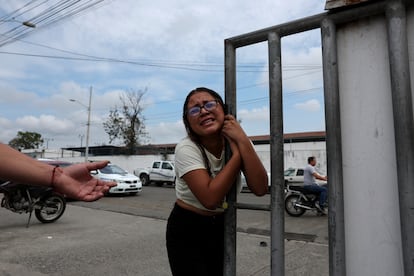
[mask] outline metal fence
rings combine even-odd
[[[270,116],[271,196],[270,205],[261,206],[237,203],[237,193],[233,188],[228,195],[229,207],[226,213],[225,242],[225,262],[224,275],[229,276],[236,275],[236,208],[270,211],[271,221],[271,275],[285,275],[284,242],[284,175],[282,93],[281,38],[287,36],[319,28],[322,37],[325,115],[327,146],[328,174],[330,178],[328,227],[329,233],[329,275],[346,275],[345,250],[345,234],[343,184],[340,107],[337,60],[336,29],[337,25],[381,14],[385,15],[388,32],[388,42],[395,130],[395,136],[399,198],[404,270],[406,275],[414,275],[414,210],[413,206],[414,190],[412,183],[414,176],[414,138],[412,100],[410,82],[409,64],[407,40],[406,9],[413,1],[393,0],[368,2],[367,4],[334,12],[328,12],[234,37],[225,40],[225,99],[231,114],[236,114],[236,49],[267,41],[268,45]]]

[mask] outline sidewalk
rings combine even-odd
[[[128,275],[153,276],[170,275],[165,246],[165,231],[166,221],[162,220],[98,210],[76,206],[68,205],[65,215],[56,223],[45,225],[33,220],[30,228],[24,228],[27,216],[14,214],[0,207],[0,275],[46,275],[75,276]],[[287,240],[285,244],[285,275],[328,275],[328,245],[319,243]],[[237,241],[237,276],[270,275],[270,237],[261,235],[238,232]]]

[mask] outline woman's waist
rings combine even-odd
[[[177,205],[182,208],[186,210],[190,211],[199,215],[206,216],[214,216],[221,215],[223,214],[223,210],[214,211],[204,210],[196,207],[187,203],[180,199],[177,199],[176,202]]]

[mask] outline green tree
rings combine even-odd
[[[9,140],[9,145],[14,148],[17,149],[36,149],[43,145],[44,141],[41,136],[41,134],[35,132],[31,132],[25,131],[27,132],[18,131],[17,136],[10,141]]]
[[[142,113],[144,109],[141,102],[143,97],[147,90],[148,89],[142,90],[132,90],[126,91],[122,94],[120,96],[121,107],[119,108],[116,106],[111,110],[108,119],[103,124],[105,131],[109,136],[109,142],[111,143],[117,139],[122,141],[127,149],[127,154],[134,154],[136,148],[147,136],[144,123],[145,119]]]

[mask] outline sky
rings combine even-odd
[[[109,136],[105,132],[103,124],[108,118],[110,110],[120,105],[120,95],[128,91],[145,91],[142,101],[144,121],[148,135],[143,142],[147,144],[177,143],[186,135],[181,116],[183,101],[190,90],[201,86],[211,88],[224,97],[224,40],[233,37],[324,12],[325,0],[263,0],[259,1],[239,0],[211,0],[207,1],[161,0],[144,1],[134,0],[84,0],[70,6],[71,1],[52,0],[12,1],[0,0],[0,142],[7,143],[15,137],[20,130],[40,133],[45,142],[44,149],[85,146],[87,129],[89,97],[91,91],[91,109],[89,146],[109,145]],[[284,133],[325,131],[320,29],[282,38],[283,104]],[[267,50],[267,42],[237,49],[237,118],[248,136],[269,135],[269,100]],[[37,25],[34,29],[21,23],[28,21]],[[122,145],[122,141],[116,140],[111,145]]]

